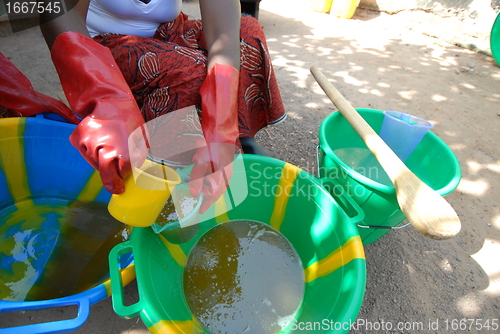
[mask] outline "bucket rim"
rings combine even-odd
[[[111,296],[111,277],[108,276],[95,286],[87,290],[68,296],[58,298],[34,301],[16,301],[0,300],[0,313],[20,311],[37,310],[47,309],[57,307],[78,306],[78,313],[75,318],[52,321],[12,327],[4,327],[7,331],[11,330],[16,333],[24,330],[35,333],[67,332],[79,329],[87,320],[89,316],[91,306]],[[132,258],[129,258],[125,267],[119,271],[125,286],[135,278],[135,266]]]

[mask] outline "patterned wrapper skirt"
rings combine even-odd
[[[147,123],[151,138],[151,154],[173,164],[186,165],[191,163],[192,155],[196,147],[195,143],[202,134],[197,113],[201,108],[201,99],[198,92],[205,78],[207,70],[207,51],[202,29],[201,20],[190,20],[182,12],[176,20],[161,25],[152,38],[129,35],[105,34],[95,36],[94,40],[109,48],[129,85]],[[238,114],[240,137],[253,137],[262,128],[285,118],[285,111],[263,31],[259,23],[254,17],[241,17],[241,33],[240,37],[241,55],[239,83]]]

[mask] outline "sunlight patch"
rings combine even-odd
[[[488,183],[483,179],[473,181],[465,179],[462,179],[458,187],[457,186],[457,190],[461,191],[461,192],[473,195],[484,195],[487,191],[490,188]]]
[[[481,308],[478,302],[474,298],[473,296],[462,296],[464,297],[460,297],[457,301],[457,306],[463,314],[469,317],[473,317],[480,314],[481,312]]]
[[[400,96],[404,99],[408,100],[412,100],[413,96],[418,93],[418,92],[414,90],[410,90],[408,91],[401,91],[397,93]]]
[[[433,94],[432,100],[437,102],[441,102],[449,100],[447,98],[441,95],[437,94],[435,94],[434,96]]]
[[[500,244],[497,240],[491,239],[486,238],[481,249],[476,253],[470,256],[481,266],[483,271],[488,275],[490,284],[484,291],[492,294],[493,295],[500,295],[500,263],[497,257],[491,255],[494,254],[500,254]],[[498,222],[499,218],[498,216],[496,221]]]

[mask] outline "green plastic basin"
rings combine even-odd
[[[230,189],[233,193],[243,189],[249,192],[242,202],[226,213],[202,222],[196,236],[188,242],[180,244],[172,244],[149,228],[134,228],[130,240],[116,246],[110,254],[113,307],[118,315],[128,318],[139,315],[152,333],[207,333],[198,323],[190,311],[184,298],[182,284],[184,264],[191,248],[201,235],[216,224],[235,219],[248,219],[267,223],[280,231],[291,243],[298,253],[304,267],[305,281],[305,292],[302,305],[292,322],[280,333],[348,333],[350,324],[356,320],[364,295],[366,279],[366,270],[363,246],[355,225],[315,177],[294,166],[275,159],[243,154],[244,170],[235,170],[234,174],[245,173],[248,187],[235,186],[231,183]],[[140,301],[131,305],[124,305],[123,294],[117,268],[121,256],[133,253]],[[311,331],[311,326],[318,326],[318,322],[322,324],[321,328]]]
[[[320,177],[330,179],[339,185],[333,193],[341,204],[345,202],[344,210],[349,213],[354,208],[344,198],[354,199],[356,209],[364,212],[364,221],[357,226],[364,245],[376,241],[406,219],[398,205],[394,187],[376,160],[359,136],[340,113],[336,112],[325,118],[319,128],[318,172]],[[429,130],[420,143],[405,161],[406,166],[429,186],[443,196],[450,193],[458,186],[461,176],[461,171],[459,163],[455,155],[451,150],[440,138]],[[379,133],[384,117],[383,111],[367,109],[356,109],[360,114],[375,131]]]

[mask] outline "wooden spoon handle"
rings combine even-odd
[[[311,72],[323,90],[362,139],[368,148],[375,156],[395,186],[398,203],[405,216],[419,232],[428,237],[436,239],[444,239],[455,235],[461,230],[461,223],[455,211],[444,198],[424,183],[414,174],[408,168],[351,105],[317,68],[313,65]]]

